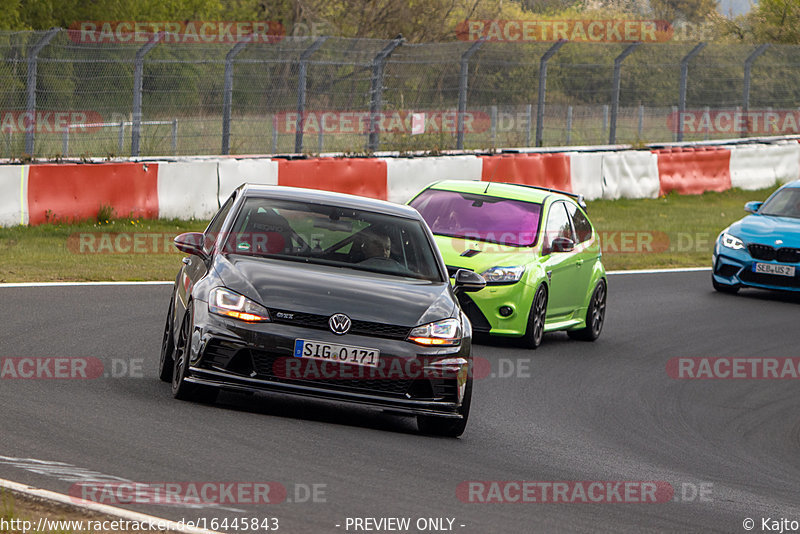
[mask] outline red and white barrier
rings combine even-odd
[[[447,179],[470,180],[481,180],[482,168],[482,159],[476,156],[468,155],[464,156],[448,156],[425,158],[386,158],[387,172],[387,200],[398,203],[405,203],[430,183]]]
[[[800,178],[800,143],[788,143],[780,145],[753,145],[738,147],[731,151],[730,164],[731,186],[748,190],[765,188],[777,183],[787,182]]]
[[[656,155],[650,152],[629,150],[631,151],[610,152],[604,154],[602,162],[602,171],[603,199],[636,198],[657,198],[660,185]]]
[[[0,166],[0,226],[26,225],[29,221],[27,200],[28,176],[28,166],[18,165]]]
[[[197,157],[165,162],[114,162],[75,164],[0,165],[0,226],[93,218],[102,206],[111,206],[117,216],[208,219],[233,190],[243,183],[305,187],[353,194],[403,203],[431,182],[450,179],[512,182],[558,189],[582,194],[586,199],[653,198],[674,191],[683,194],[697,194],[707,191],[722,191],[730,188],[757,189],[800,178],[800,144],[792,138],[768,144],[687,146],[653,150],[614,150],[612,146],[595,152],[511,153],[484,156],[466,155],[409,158],[393,157],[354,158],[332,157],[289,159],[262,157],[234,158]]]
[[[217,176],[218,163],[214,161],[181,161],[160,164],[158,179],[159,218],[176,218],[187,219],[191,218],[202,219],[208,219],[219,209],[218,196],[219,184]]]
[[[220,160],[218,164],[218,204],[221,206],[232,192],[243,183],[248,183],[266,185],[278,185],[278,161],[268,158],[254,158],[252,159],[230,159]]]

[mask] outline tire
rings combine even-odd
[[[473,378],[469,376],[466,383],[465,394],[459,413],[462,415],[462,419],[454,419],[435,416],[417,415],[417,422],[418,430],[423,434],[435,436],[450,437],[454,438],[462,435],[466,427],[470,409],[472,393],[472,384]]]
[[[568,336],[573,339],[584,341],[594,341],[599,338],[604,322],[607,298],[607,286],[605,280],[601,279],[597,284],[593,292],[587,309],[586,320],[586,325],[583,329],[567,331]]]
[[[721,284],[715,280],[712,273],[712,285],[715,290],[722,293],[731,294],[735,294],[739,291],[740,287],[736,285]]]
[[[176,399],[209,403],[213,403],[216,399],[219,392],[218,388],[189,383],[185,380],[188,374],[189,360],[189,354],[191,353],[192,333],[194,329],[192,307],[194,305],[190,301],[180,330],[173,357],[174,363],[172,381],[172,394]]]
[[[535,349],[540,346],[544,335],[544,327],[546,318],[547,300],[547,290],[544,284],[540,284],[535,294],[528,317],[528,322],[525,333],[522,339],[524,346],[530,349]]]
[[[159,366],[159,379],[165,382],[171,383],[174,369],[174,348],[175,350],[174,336],[172,330],[172,318],[174,310],[174,293],[169,306],[162,342]]]

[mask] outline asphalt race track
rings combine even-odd
[[[475,380],[472,414],[465,435],[458,440],[420,436],[412,419],[327,403],[265,395],[222,394],[215,407],[177,401],[155,376],[169,285],[0,288],[0,358],[67,357],[99,358],[109,376],[92,379],[0,379],[0,477],[67,494],[75,481],[98,474],[144,483],[277,482],[287,489],[286,503],[253,505],[243,502],[196,508],[147,502],[122,507],[170,519],[277,517],[281,533],[357,532],[347,518],[411,517],[411,532],[443,532],[441,528],[416,529],[417,518],[454,518],[452,530],[459,533],[582,532],[744,532],[743,519],[755,519],[754,532],[763,532],[761,519],[800,521],[800,397],[797,380],[680,380],[668,376],[667,361],[676,357],[800,357],[799,298],[748,289],[732,297],[712,291],[709,272],[612,275],[609,280],[609,303],[604,332],[596,343],[571,342],[563,333],[547,335],[541,348],[531,352],[509,343],[482,340],[474,346],[474,356],[487,359],[495,376]],[[672,500],[656,503],[477,503],[460,501],[456,488],[469,481],[655,481],[673,487]]]

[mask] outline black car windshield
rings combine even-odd
[[[536,241],[542,204],[493,197],[477,194],[428,189],[412,201],[411,205],[418,210],[436,235],[473,239],[514,246],[532,246]]]
[[[389,215],[334,206],[294,201],[253,197],[246,199],[222,247],[223,253],[266,257],[292,261],[321,264],[431,281],[443,281],[432,246],[420,221]]]
[[[788,187],[780,190],[765,202],[758,214],[765,215],[785,217],[800,218],[800,188],[796,187]]]

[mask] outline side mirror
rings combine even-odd
[[[203,259],[209,257],[203,249],[204,239],[204,234],[197,232],[189,232],[178,235],[174,240],[174,244],[178,250],[185,253],[199,256]]]
[[[753,213],[757,213],[761,206],[762,206],[763,202],[753,201],[752,201],[745,203],[744,208],[744,210],[747,212]]]
[[[551,247],[551,252],[571,252],[574,248],[575,245],[573,240],[565,237],[558,237],[553,240]]]
[[[486,281],[480,274],[464,269],[459,269],[454,276],[454,291],[457,293],[462,291],[465,292],[474,292],[483,289],[486,285]]]

